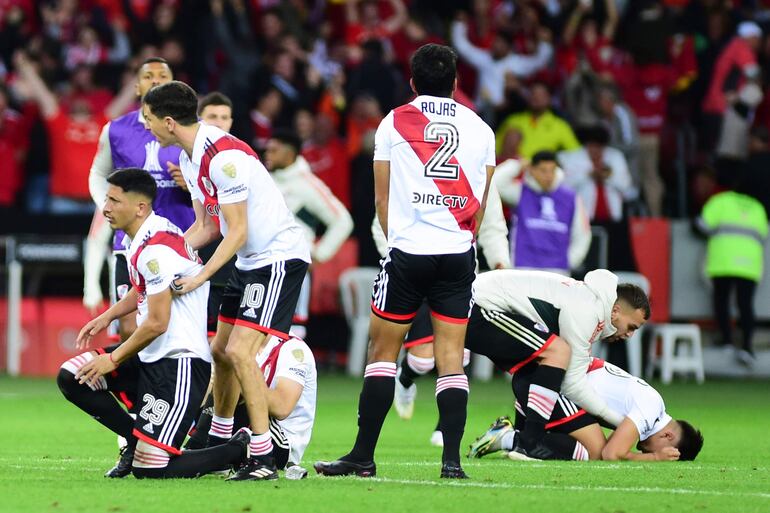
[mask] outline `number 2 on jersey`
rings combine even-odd
[[[459,164],[449,162],[452,158],[457,150],[459,145],[459,134],[457,129],[454,125],[444,122],[430,122],[425,126],[424,133],[424,141],[434,143],[441,142],[441,144],[425,165],[424,168],[424,173],[425,177],[454,180],[459,180]]]

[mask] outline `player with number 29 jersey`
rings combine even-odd
[[[474,112],[450,98],[420,95],[411,102],[393,110],[383,120],[376,131],[374,161],[389,161],[391,166],[388,212],[388,245],[411,254],[448,254],[466,252],[471,247],[476,229],[474,217],[480,207],[486,187],[486,166],[495,166],[494,134],[490,127]],[[437,228],[441,233],[441,238],[436,237]]]

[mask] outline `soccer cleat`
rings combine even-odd
[[[414,407],[417,391],[416,384],[414,383],[408,387],[404,387],[400,381],[401,368],[399,367],[396,377],[394,399],[393,404],[400,418],[407,420],[412,418],[414,411]]]
[[[443,439],[443,435],[441,431],[437,430],[432,433],[432,434],[430,438],[430,444],[433,446],[438,447],[442,447],[444,446]]]
[[[318,474],[326,476],[340,476],[355,475],[359,477],[376,477],[376,465],[373,461],[369,462],[355,462],[343,460],[330,461],[332,462],[319,461],[314,464],[314,468]]]
[[[735,357],[738,362],[742,365],[750,369],[756,364],[757,360],[755,356],[750,352],[744,349],[740,349],[735,353]]]
[[[479,458],[504,449],[501,444],[504,434],[513,431],[513,426],[509,417],[504,416],[498,418],[490,427],[487,431],[475,440],[470,446],[467,458]]]
[[[442,463],[440,478],[447,479],[467,479],[469,478],[462,468],[459,462],[454,462],[448,461]]]
[[[517,440],[512,451],[508,452],[508,458],[512,460],[520,461],[552,460],[557,459],[556,454],[541,441],[537,443],[530,449],[525,449],[518,440]]]
[[[308,475],[307,469],[295,464],[290,464],[285,471],[285,475],[286,479],[293,480],[298,480],[305,479]]]
[[[114,467],[107,471],[104,476],[108,478],[122,478],[127,476],[131,473],[132,463],[134,456],[135,447],[125,446],[120,449],[120,456]]]
[[[232,476],[226,479],[226,481],[247,481],[270,480],[278,479],[278,474],[274,459],[272,455],[264,455],[260,456],[252,456],[245,460]]]

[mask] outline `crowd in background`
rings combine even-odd
[[[770,7],[761,1],[683,0],[481,0],[438,2],[431,0],[350,0],[346,2],[254,0],[2,0],[0,6],[0,160],[3,164],[0,205],[61,213],[81,211],[88,199],[86,176],[101,124],[132,107],[134,70],[141,59],[158,54],[169,61],[176,76],[202,93],[218,89],[234,100],[234,133],[262,151],[272,129],[291,128],[304,140],[304,153],[314,171],[353,212],[369,215],[372,134],[383,114],[410,97],[408,62],[411,52],[426,42],[450,43],[460,55],[459,101],[473,106],[497,132],[499,160],[530,157],[540,150],[557,151],[568,182],[581,193],[593,221],[617,221],[627,214],[684,216],[693,213],[740,168],[750,170],[763,183],[769,183],[761,164],[767,160],[770,107],[765,77],[770,69],[770,40],[761,27],[770,20]]]

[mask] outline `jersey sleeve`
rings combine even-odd
[[[168,289],[175,277],[181,270],[181,268],[176,260],[178,256],[172,249],[159,245],[148,245],[140,254],[137,260],[137,270],[145,281],[146,291],[147,295],[151,295],[156,294]]]
[[[99,210],[102,208],[106,200],[107,192],[109,186],[107,179],[113,170],[113,164],[109,139],[109,133],[110,123],[106,123],[103,127],[98,140],[98,147],[91,166],[88,179],[90,193],[94,202]]]
[[[254,166],[255,161],[261,168],[261,164],[250,156],[239,150],[226,150],[219,153],[211,160],[209,168],[209,177],[217,189],[217,197],[220,204],[231,204],[246,201],[249,193],[249,182],[250,168]],[[265,178],[269,178],[266,171],[263,167]]]
[[[304,386],[306,381],[311,375],[312,368],[314,361],[313,355],[307,345],[295,340],[288,340],[282,347],[278,358],[277,367],[275,378],[285,378],[290,379]]]
[[[485,166],[496,166],[496,147],[495,134],[489,126],[485,126],[487,133],[487,148],[485,160]]]
[[[391,137],[393,129],[393,112],[391,111],[381,122],[376,132],[375,136],[374,161],[390,161],[391,159],[392,138]]]

